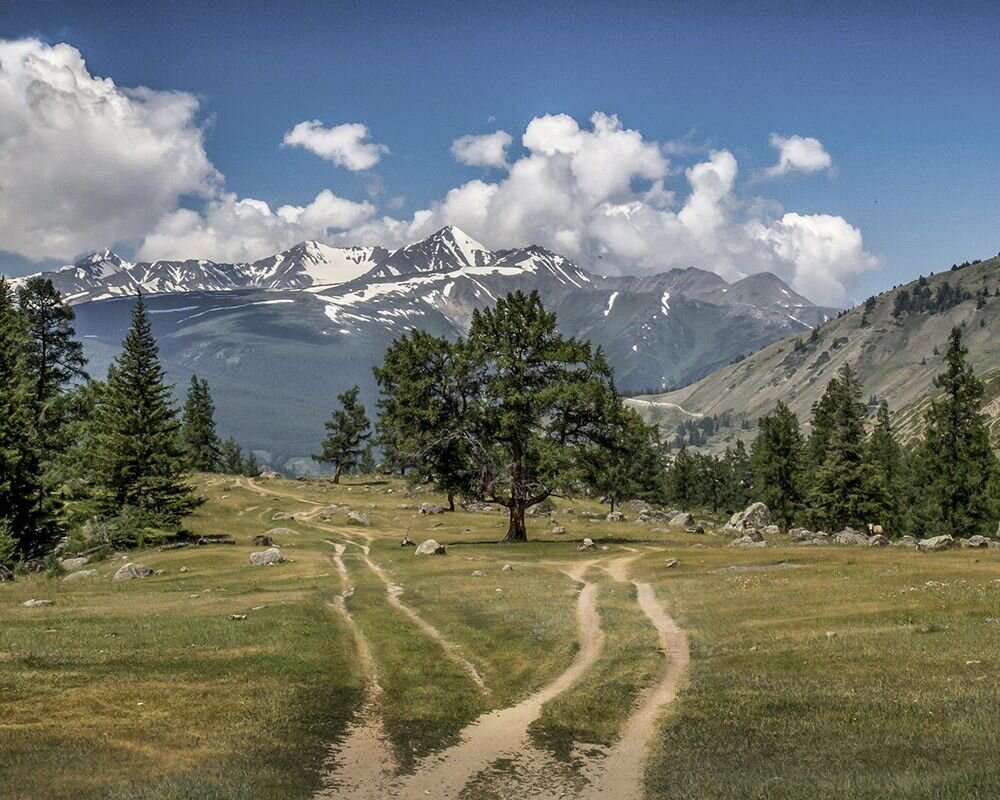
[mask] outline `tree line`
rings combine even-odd
[[[200,503],[188,479],[190,471],[211,469],[244,474],[259,473],[256,461],[233,440],[221,441],[216,431],[213,406],[207,382],[194,377],[182,412],[175,407],[142,297],[137,298],[131,317],[131,326],[103,381],[88,376],[83,348],[74,331],[75,315],[48,279],[37,275],[15,288],[0,276],[0,563],[9,563],[42,553],[70,529],[88,529],[102,542],[131,544],[153,531],[176,532],[182,519]]]

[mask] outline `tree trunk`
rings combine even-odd
[[[614,514],[615,508],[615,498],[612,496],[610,499],[610,512]]]
[[[340,484],[340,478],[342,470],[342,465],[339,463],[337,463],[333,479],[333,484]]]
[[[448,502],[448,510],[454,513],[455,509],[455,504],[454,495],[449,492],[447,496]]]
[[[523,500],[513,499],[509,507],[509,527],[504,542],[523,542],[527,541],[525,518],[526,505]]]

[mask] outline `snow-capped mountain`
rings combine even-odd
[[[712,272],[690,267],[648,276],[605,277],[586,271],[565,257],[537,246],[493,251],[450,226],[419,242],[395,250],[379,247],[337,248],[309,241],[254,263],[224,264],[201,260],[131,263],[105,250],[47,275],[77,312],[77,330],[87,345],[92,374],[99,375],[116,352],[127,326],[132,296],[144,293],[168,372],[182,386],[193,371],[208,378],[216,395],[221,427],[280,464],[313,451],[336,394],[358,382],[371,409],[376,394],[371,371],[393,339],[416,327],[449,337],[464,333],[473,312],[512,290],[537,290],[548,308],[556,312],[562,332],[591,339],[606,351],[622,392],[661,390],[689,383],[741,356],[823,321],[836,311],[816,306],[769,273],[755,275],[730,284]]]

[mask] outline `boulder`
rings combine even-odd
[[[679,562],[675,557],[674,559],[670,559],[665,563],[665,567],[669,569],[677,567]]]
[[[294,536],[300,535],[298,531],[285,527],[277,527],[266,531],[265,535],[272,538],[281,536],[296,535]]]
[[[762,540],[755,539],[750,535],[744,535],[732,541],[729,545],[729,547],[751,548],[756,547],[763,547],[767,544]]]
[[[264,534],[259,534],[253,537],[252,545],[260,547],[270,547],[274,544],[271,536]]]
[[[422,503],[420,507],[420,515],[436,515],[444,513],[444,509],[439,503]]]
[[[923,552],[932,552],[950,549],[954,544],[954,540],[952,536],[948,534],[922,539],[916,545],[917,550]]]
[[[915,548],[918,544],[918,540],[914,537],[910,535],[904,535],[894,542],[892,546]]]
[[[252,566],[270,566],[282,563],[284,559],[280,549],[276,547],[272,547],[266,550],[251,553],[249,559]]]
[[[414,551],[415,555],[445,555],[447,551],[445,546],[432,539],[428,539],[419,545]]]
[[[741,531],[752,528],[755,529],[762,529],[769,525],[773,524],[773,518],[767,506],[760,502],[755,502],[746,508],[744,511],[735,513],[730,519],[726,527],[732,529]]]
[[[13,571],[5,565],[0,564],[0,583],[13,582],[15,578]]]
[[[884,534],[876,533],[868,538],[868,547],[887,547],[890,543],[888,539]]]
[[[780,526],[771,524],[767,526],[762,530],[765,535],[779,535],[781,532]]]
[[[577,545],[577,551],[580,552],[596,551],[598,547],[594,541],[590,538],[585,538]]]
[[[624,506],[627,510],[638,514],[644,512],[650,512],[654,511],[654,507],[646,501],[635,499],[637,500],[631,500],[625,503]]]
[[[634,522],[638,524],[669,524],[677,514],[650,508],[640,510]]]
[[[54,601],[46,599],[36,599],[32,598],[22,603],[22,606],[30,608],[33,607],[48,606],[52,606],[54,603]]]
[[[691,534],[698,535],[704,535],[706,531],[704,526],[701,524],[695,524],[697,525],[687,527],[686,532]]]
[[[764,538],[762,534],[759,530],[753,528],[749,528],[744,531],[743,536],[750,539],[756,543],[760,543],[764,541]]]
[[[285,512],[276,512],[272,517],[272,521],[292,520],[295,518],[293,513]]]
[[[613,522],[625,522],[625,517],[623,513],[619,511],[614,511],[609,513],[605,516],[606,521]]]
[[[566,533],[566,529],[565,526],[555,525],[550,528],[550,532],[557,535]]]
[[[834,535],[832,541],[837,544],[848,546],[868,546],[869,541],[869,537],[848,528]]]
[[[129,562],[121,566],[112,578],[113,582],[122,582],[144,578],[152,574],[153,569],[147,566]]]
[[[189,568],[186,566],[182,566],[179,570],[180,573],[185,573],[189,572]]]
[[[87,562],[87,557],[72,557],[68,558],[62,559],[60,563],[64,570],[71,571],[83,567]]]
[[[95,569],[83,569],[66,575],[61,579],[64,581],[71,581],[94,576],[98,573]]]
[[[508,563],[504,565],[501,569],[501,571],[512,571],[513,569],[512,565]]]
[[[259,480],[273,480],[282,478],[280,474],[272,470],[263,470],[258,477]]]
[[[682,512],[675,515],[670,521],[671,525],[682,527],[687,527],[695,524],[695,517],[691,514],[686,512]]]
[[[975,549],[985,549],[989,547],[990,542],[986,537],[979,535],[975,535],[967,539],[963,539],[961,543],[963,547]]]
[[[359,511],[353,510],[348,513],[348,523],[351,524],[366,527],[370,527],[372,523],[370,519],[367,515]]]

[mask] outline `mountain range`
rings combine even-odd
[[[371,412],[377,391],[370,372],[393,339],[416,327],[450,338],[465,332],[474,310],[513,290],[538,290],[547,308],[556,312],[562,333],[587,338],[604,348],[624,394],[680,386],[791,334],[800,334],[834,316],[838,311],[813,304],[771,273],[759,273],[731,283],[712,272],[692,267],[646,276],[603,276],[583,269],[564,257],[538,246],[492,251],[454,227],[447,227],[420,241],[397,249],[378,247],[334,247],[306,241],[278,254],[250,263],[227,264],[200,260],[131,263],[106,249],[46,275],[77,312],[77,333],[83,337],[94,376],[102,375],[127,329],[134,296],[144,293],[169,376],[183,387],[192,371],[209,379],[217,403],[220,429],[255,450],[268,463],[291,471],[305,469],[323,434],[323,424],[340,392],[358,382]]]
[[[1000,432],[1000,283],[1000,256],[991,259],[964,264],[889,290],[819,326],[809,335],[796,335],[766,346],[746,359],[724,367],[681,389],[633,398],[629,402],[650,421],[655,421],[668,429],[709,416],[729,421],[707,443],[715,451],[738,438],[748,439],[756,433],[758,417],[772,410],[778,400],[785,401],[807,427],[812,407],[837,371],[848,362],[858,373],[871,413],[883,398],[889,402],[897,432],[904,442],[912,442],[922,434],[924,412],[938,391],[933,379],[944,370],[944,358],[951,329],[961,327],[970,363],[986,385],[985,410],[995,434]]]

